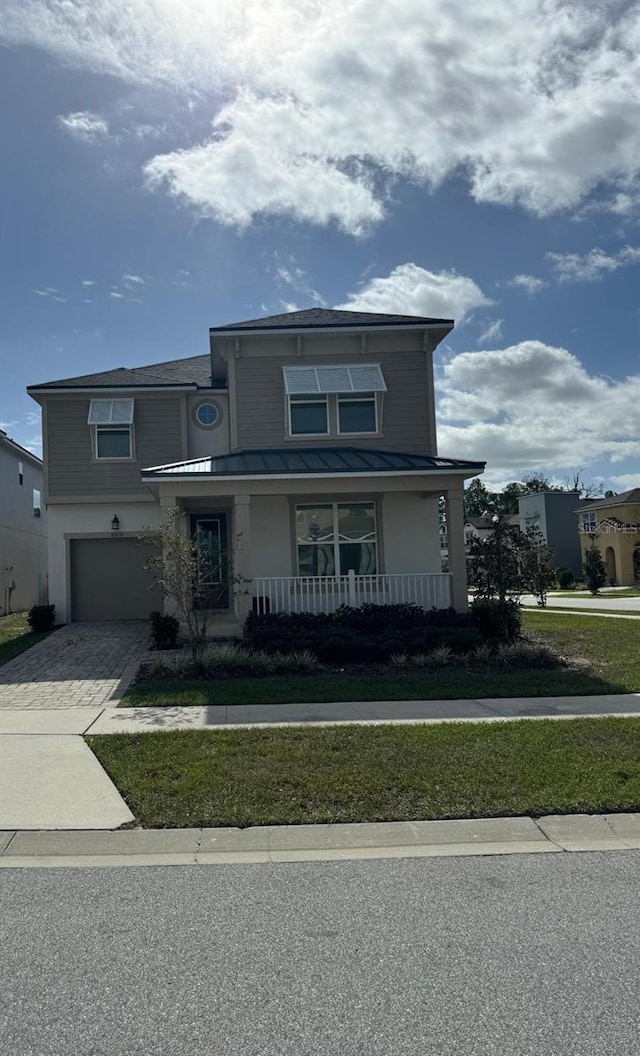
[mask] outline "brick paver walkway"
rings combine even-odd
[[[96,707],[114,701],[116,690],[123,690],[135,673],[137,659],[146,652],[149,644],[149,630],[146,621],[73,623],[56,631],[44,640],[0,668],[0,708],[31,708],[54,709],[80,707]]]

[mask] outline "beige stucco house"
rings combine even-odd
[[[587,549],[593,541],[600,551],[606,567],[609,583],[620,586],[633,586],[640,583],[640,486],[609,498],[582,503],[578,509],[578,528],[583,560]]]
[[[437,455],[432,352],[454,325],[451,320],[313,309],[215,327],[210,332],[210,354],[131,369],[124,368],[33,386],[28,391],[43,408],[45,492],[49,515],[50,595],[62,619],[83,620],[144,617],[159,603],[143,570],[145,555],[138,538],[143,526],[158,524],[167,510],[179,507],[185,532],[199,529],[213,552],[233,552],[234,574],[250,587],[228,594],[228,612],[217,623],[225,633],[236,629],[249,611],[328,611],[342,603],[415,601],[426,606],[467,607],[463,519],[463,483],[483,470],[484,464]],[[441,572],[438,518],[439,496],[447,506],[449,572]]]
[[[43,506],[43,467],[40,459],[10,438],[5,431],[0,430],[0,615],[28,610],[35,604],[45,603],[47,599],[47,565],[46,512]]]

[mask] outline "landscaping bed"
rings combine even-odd
[[[166,732],[90,737],[86,739],[140,823],[149,828],[320,823],[345,823],[628,811],[640,810],[640,718],[607,718],[564,721],[522,721],[509,723],[378,726]]]
[[[402,668],[390,664],[312,665],[306,670],[288,673],[251,675],[241,673],[210,678],[172,678],[169,667],[156,678],[142,676],[128,691],[121,703],[123,707],[228,704],[253,704],[374,700],[446,699],[491,697],[588,695],[640,691],[640,629],[634,621],[614,620],[592,617],[588,620],[562,612],[552,613],[522,613],[524,631],[533,642],[547,647],[567,665],[553,668],[514,668],[504,664],[453,663],[446,666],[426,668]]]
[[[29,626],[27,613],[19,613],[0,617],[0,666],[17,656],[48,636],[51,631],[33,632]]]

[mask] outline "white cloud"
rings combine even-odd
[[[120,292],[116,291],[110,291],[109,296],[112,298],[119,299],[123,299],[125,295]]]
[[[350,294],[346,302],[335,306],[339,309],[425,316],[437,318],[454,318],[459,326],[475,308],[486,306],[492,303],[473,280],[454,271],[431,272],[414,263],[406,263],[396,267],[389,275],[371,278],[356,292]]]
[[[637,117],[637,78],[640,67],[640,22],[637,4],[613,0],[606,4],[569,4],[564,0],[520,0],[516,18],[512,1],[424,0],[344,0],[338,5],[315,0],[274,0],[259,4],[251,0],[184,0],[179,4],[150,0],[125,5],[119,0],[92,0],[91,4],[58,3],[50,0],[5,0],[0,15],[0,32],[6,41],[45,48],[66,64],[108,74],[137,85],[169,87],[175,96],[213,100],[214,120],[210,141],[155,156],[145,169],[151,184],[162,184],[201,213],[243,228],[261,214],[287,215],[316,224],[334,222],[355,235],[382,219],[394,178],[404,178],[432,188],[454,173],[462,175],[476,201],[522,206],[538,216],[581,205],[596,188],[608,195],[613,209],[623,216],[634,206],[640,127]],[[88,125],[88,135],[105,134],[100,127]]]
[[[87,141],[92,141],[109,136],[109,128],[106,120],[90,111],[80,111],[58,116],[58,124],[63,130],[72,136]]]
[[[122,277],[125,282],[133,283],[139,285],[145,285],[145,280],[140,276],[136,274],[129,273],[125,273]]]
[[[547,257],[551,260],[553,269],[560,282],[595,281],[625,266],[636,264],[640,262],[640,247],[633,247],[628,245],[623,247],[616,254],[609,254],[597,247],[582,255],[573,253],[564,254],[556,253],[547,253]]]
[[[502,336],[503,332],[503,319],[497,319],[493,321],[488,320],[483,331],[478,339],[478,344],[487,344],[493,341],[499,340]]]
[[[532,339],[500,350],[459,353],[444,366],[438,385],[439,448],[443,454],[454,457],[487,460],[489,471],[509,477],[509,472],[584,466],[595,461],[613,463],[640,457],[640,438],[638,428],[638,407],[640,403],[640,375],[616,381],[588,374],[577,358],[568,351]]]
[[[93,280],[88,279],[85,279],[81,280],[81,285],[86,288],[92,287],[92,286],[96,285],[95,281]]]
[[[523,289],[530,295],[536,294],[549,284],[541,279],[531,275],[521,273],[516,275],[511,279],[506,282],[506,285],[518,289]]]
[[[36,288],[34,291],[38,296],[45,297],[61,303],[66,303],[67,299],[59,295],[59,291],[53,288],[48,287],[44,289]]]
[[[326,307],[326,300],[310,283],[306,272],[298,266],[294,256],[289,254],[285,257],[275,250],[274,255],[274,262],[276,282],[280,286],[288,286],[306,298],[307,303]]]
[[[625,474],[615,475],[610,478],[611,482],[621,491],[630,490],[634,488],[640,487],[640,471],[638,472]]]

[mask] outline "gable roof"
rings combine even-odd
[[[612,497],[595,500],[589,500],[588,504],[584,502],[578,506],[578,510],[584,511],[586,508],[590,509],[602,509],[627,504],[633,504],[640,503],[640,486],[618,494]]]
[[[4,430],[0,428],[0,443],[10,450],[16,457],[27,459],[41,469],[43,465],[42,460],[36,455],[11,438]]]
[[[199,387],[211,387],[211,357],[207,354],[188,358],[172,360],[137,368],[116,368],[106,371],[58,380],[28,387],[29,392],[40,389],[73,388],[129,388],[173,386],[180,385]]]
[[[142,478],[161,478],[165,476],[211,476],[215,477],[236,476],[325,475],[368,473],[411,472],[418,473],[468,471],[470,476],[483,470],[485,463],[442,458],[418,454],[354,447],[328,448],[309,448],[257,449],[169,464],[142,470]]]
[[[251,329],[261,330],[284,329],[296,329],[314,327],[342,327],[346,328],[378,326],[423,326],[434,325],[453,326],[453,320],[405,315],[348,311],[333,309],[314,308],[231,323],[221,326],[210,328],[210,333]]]

